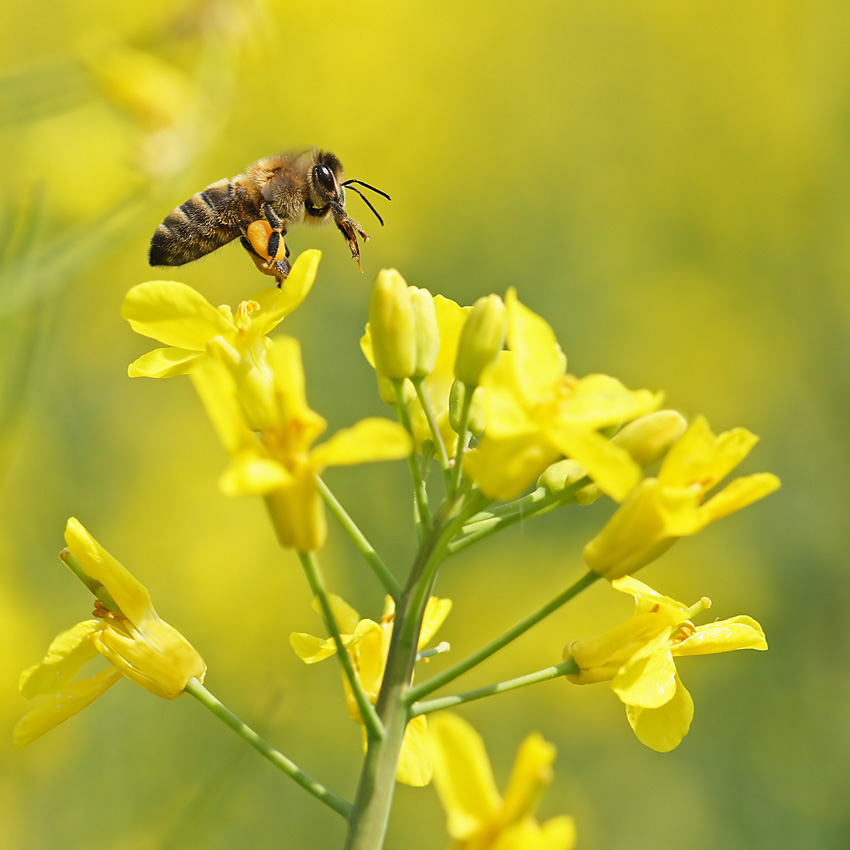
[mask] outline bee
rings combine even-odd
[[[318,224],[333,220],[345,239],[354,258],[360,267],[358,235],[365,241],[369,238],[359,223],[345,212],[346,189],[350,189],[361,197],[383,226],[383,219],[369,200],[356,186],[361,186],[391,200],[388,194],[360,180],[343,180],[343,165],[333,153],[314,148],[306,151],[283,153],[258,160],[231,180],[222,179],[209,185],[173,210],[156,229],[150,244],[149,261],[151,266],[179,266],[195,260],[238,238],[261,272],[275,276],[278,287],[282,285],[291,268],[290,251],[285,242],[288,226],[301,221]]]

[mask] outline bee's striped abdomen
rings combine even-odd
[[[222,179],[196,194],[171,212],[157,228],[151,241],[149,257],[150,264],[154,266],[172,266],[181,265],[197,259],[228,243],[240,235],[240,222],[245,218],[244,197],[229,180]]]

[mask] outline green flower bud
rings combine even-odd
[[[436,363],[440,342],[436,312],[432,295],[428,290],[410,286],[409,292],[415,320],[416,363],[414,376],[423,378],[432,373]]]
[[[401,275],[394,269],[384,269],[379,272],[373,285],[369,313],[373,354],[377,373],[389,379],[404,379],[414,374],[416,363],[416,322],[408,286]]]
[[[504,344],[507,327],[507,309],[501,298],[495,294],[478,299],[468,317],[461,331],[455,365],[455,377],[470,387],[476,387],[480,380],[481,373],[496,357]]]

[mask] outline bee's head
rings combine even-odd
[[[342,165],[336,156],[328,151],[317,151],[315,158],[315,163],[312,167],[308,179],[310,199],[306,204],[307,212],[316,218],[324,219],[330,211],[338,225],[348,217],[345,211],[346,187],[360,196],[382,225],[384,221],[373,205],[354,184],[362,186],[390,200],[390,195],[362,181],[354,179],[342,180],[343,172]]]
[[[308,183],[311,205],[318,210],[328,207],[344,208],[345,202],[345,190],[341,184],[342,170],[342,164],[333,153],[326,151],[319,151],[316,156],[316,160],[309,174]]]

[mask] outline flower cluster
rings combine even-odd
[[[694,703],[678,676],[677,657],[768,647],[761,626],[747,615],[696,626],[693,620],[711,604],[706,598],[689,607],[632,578],[633,573],[655,560],[674,543],[776,491],[780,481],[770,473],[747,474],[715,490],[747,456],[758,439],[743,427],[715,434],[704,417],[686,418],[662,406],[662,393],[628,387],[608,374],[573,375],[551,325],[521,302],[515,290],[484,296],[469,308],[411,285],[394,269],[377,274],[361,349],[376,374],[380,397],[393,407],[398,421],[368,417],[320,442],[328,423],[308,405],[300,345],[292,337],[269,335],[308,295],[317,272],[320,253],[308,250],[295,261],[283,289],[268,288],[234,308],[213,306],[193,289],[172,281],[151,281],[130,289],[121,311],[135,331],[165,343],[129,365],[130,377],[188,376],[229,458],[219,484],[225,494],[262,496],[281,546],[296,550],[330,637],[292,632],[290,646],[307,665],[335,656],[341,665],[348,715],[362,726],[366,756],[356,801],[343,801],[275,750],[203,689],[205,663],[180,634],[156,615],[146,590],[74,520],[69,520],[63,559],[97,597],[95,615],[57,637],[44,660],[20,677],[23,695],[44,698],[17,726],[14,740],[22,747],[80,710],[123,677],[168,700],[188,691],[301,786],[348,819],[352,846],[381,847],[395,780],[414,786],[434,784],[447,816],[447,829],[458,850],[571,850],[576,828],[565,815],[540,824],[534,814],[537,800],[552,778],[555,748],[536,733],[522,742],[505,796],[499,795],[481,737],[464,720],[442,709],[560,676],[578,685],[607,682],[625,706],[628,722],[642,743],[662,753],[677,747],[690,728]],[[442,561],[476,541],[548,511],[585,506],[605,497],[613,503],[611,517],[582,550],[589,573],[545,605],[451,667],[413,685],[415,661],[449,648],[426,649],[453,605],[432,595]],[[500,650],[593,583],[601,578],[636,601],[632,618],[602,635],[568,642],[561,663],[489,686],[433,699],[432,694]],[[389,568],[319,476],[326,467],[405,459],[411,473],[417,550],[406,578]],[[325,587],[316,555],[327,538],[326,505],[388,593],[380,622],[364,618]],[[88,679],[75,679],[82,664],[100,654],[109,667]],[[267,237],[267,222],[253,229]],[[438,466],[440,481],[428,477]]]

